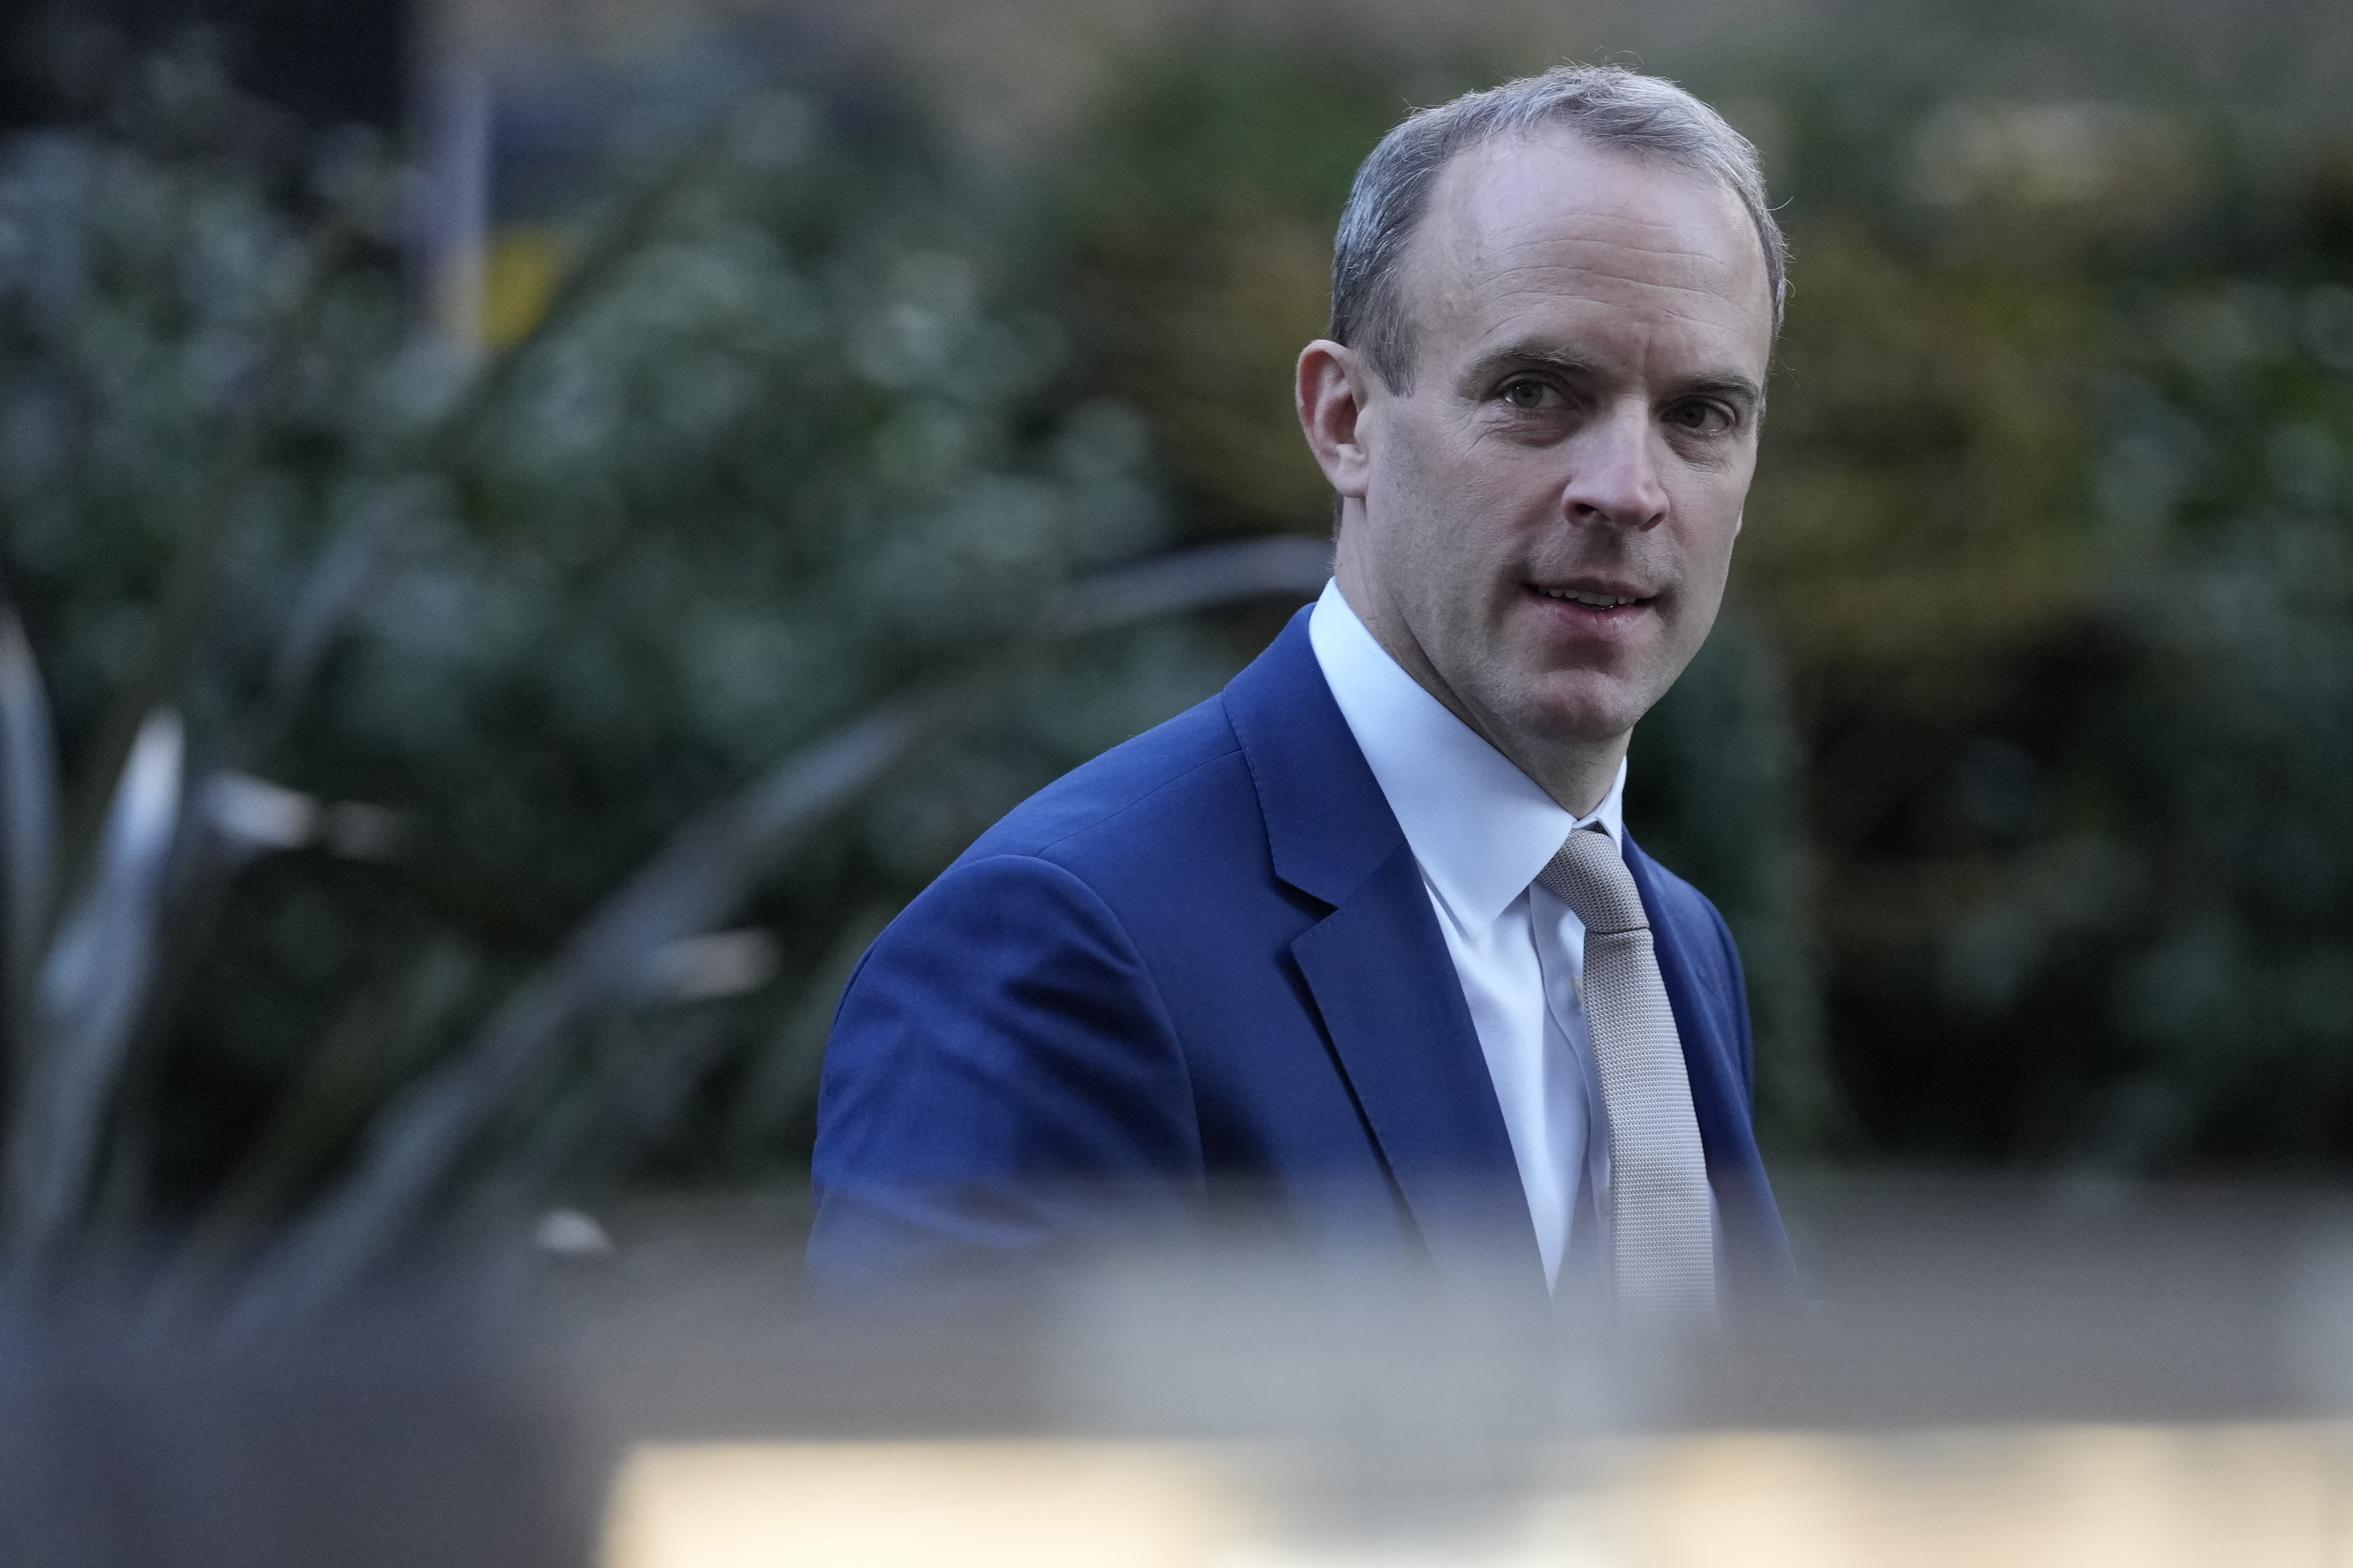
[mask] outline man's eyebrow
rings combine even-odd
[[[1481,381],[1511,369],[1548,369],[1574,375],[1588,375],[1596,373],[1595,363],[1586,357],[1554,345],[1525,343],[1502,346],[1482,356],[1470,368],[1467,380]]]
[[[1765,402],[1765,390],[1748,376],[1736,373],[1725,373],[1695,378],[1683,388],[1683,395],[1715,395],[1740,403],[1751,409],[1760,409]]]

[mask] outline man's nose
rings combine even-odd
[[[1668,503],[1660,473],[1661,438],[1647,406],[1630,403],[1613,406],[1584,426],[1567,445],[1569,470],[1561,497],[1565,518],[1573,523],[1599,522],[1646,529],[1664,520]]]

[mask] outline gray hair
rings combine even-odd
[[[1787,245],[1768,205],[1756,147],[1710,107],[1670,81],[1609,66],[1565,66],[1417,111],[1390,131],[1359,168],[1335,237],[1329,336],[1361,352],[1392,390],[1407,391],[1411,374],[1409,331],[1397,280],[1403,256],[1441,174],[1457,154],[1488,142],[1559,125],[1574,131],[1598,146],[1715,179],[1740,198],[1762,245],[1777,333],[1786,294]]]

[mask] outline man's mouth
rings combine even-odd
[[[1609,611],[1628,605],[1649,603],[1649,596],[1628,593],[1575,588],[1556,588],[1532,585],[1533,591],[1544,597],[1598,611]]]

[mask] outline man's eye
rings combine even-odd
[[[1507,384],[1502,390],[1502,396],[1515,408],[1530,410],[1544,406],[1550,390],[1543,382],[1531,379],[1525,379]]]
[[[1668,417],[1670,423],[1686,430],[1703,433],[1716,433],[1729,429],[1735,422],[1730,411],[1715,403],[1694,403],[1677,405],[1669,411]]]

